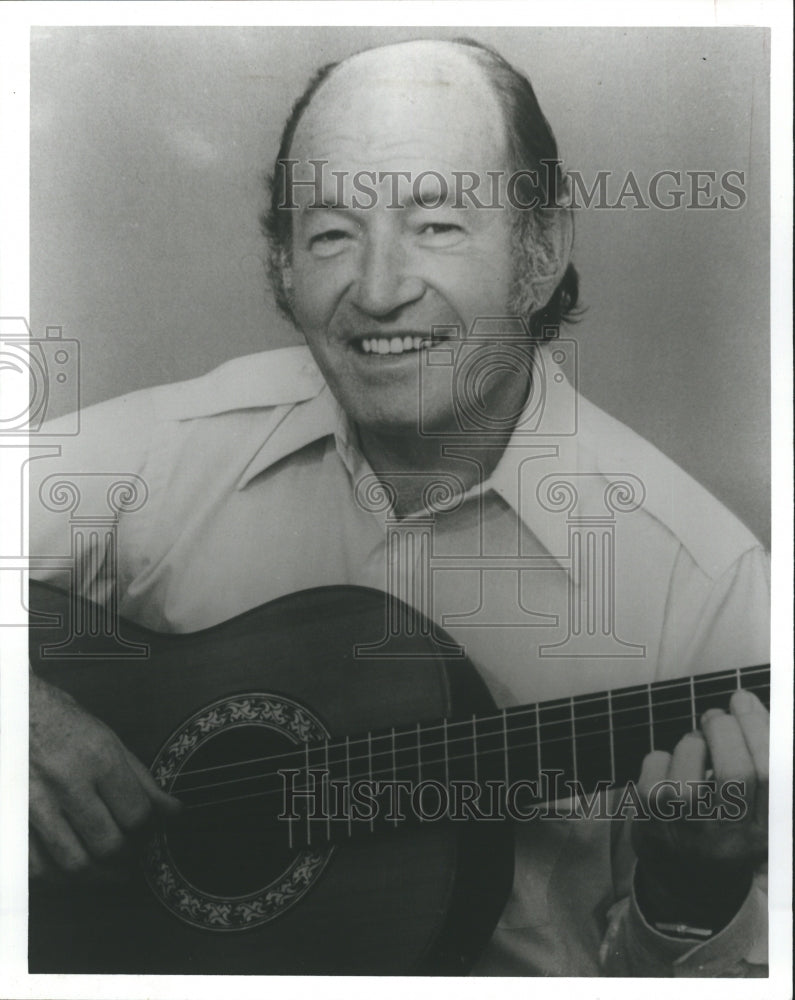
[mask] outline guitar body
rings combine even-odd
[[[30,900],[29,965],[31,973],[264,974],[465,974],[488,940],[509,891],[513,873],[513,844],[510,823],[424,823],[331,844],[321,836],[324,821],[312,821],[318,836],[292,848],[285,843],[284,822],[275,830],[272,815],[283,807],[279,795],[260,795],[215,807],[212,820],[186,809],[177,829],[153,838],[130,882],[100,887],[32,887]],[[318,588],[284,598],[213,628],[188,635],[160,635],[122,621],[122,638],[150,646],[146,658],[102,657],[94,639],[85,639],[85,660],[69,634],[69,598],[51,587],[31,584],[31,606],[36,623],[31,628],[31,661],[37,674],[71,694],[87,710],[107,723],[168,789],[180,769],[195,768],[210,775],[231,760],[250,760],[299,749],[308,742],[492,710],[493,704],[483,683],[465,658],[442,654],[420,630],[401,639],[400,656],[354,655],[354,644],[377,644],[385,629],[385,595],[357,587]]]

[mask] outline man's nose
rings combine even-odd
[[[397,234],[383,230],[370,235],[363,248],[358,277],[352,290],[353,303],[362,311],[372,316],[384,317],[421,298],[426,288],[422,279],[408,272],[406,254]]]

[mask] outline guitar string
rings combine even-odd
[[[269,763],[290,757],[298,751],[292,750],[276,754],[250,758],[245,760],[180,771],[181,777],[236,767],[244,767],[259,763]],[[586,715],[575,716],[575,722],[579,724],[592,720],[605,718],[612,714],[613,719],[622,714],[639,711],[639,707],[616,707],[614,697],[612,713],[599,712]],[[659,709],[691,703],[691,696],[673,699],[655,707]],[[738,689],[734,687],[715,691],[699,697],[720,698],[733,693]],[[481,725],[490,722],[501,722],[503,713],[499,712],[493,715],[480,717],[477,723]],[[471,727],[471,720],[447,721],[448,730],[458,727]],[[389,739],[388,735],[369,734],[354,738],[354,742],[365,742],[368,737],[378,739]],[[755,685],[746,684],[743,689],[753,691],[757,690],[764,691],[770,686],[763,682]],[[514,719],[524,714],[533,714],[535,706],[529,708],[523,707],[515,712]],[[426,748],[455,742],[459,737],[454,737],[444,741],[427,743]],[[443,722],[428,724],[423,731],[427,732],[442,728]],[[517,727],[511,730],[512,734],[530,728],[536,728],[534,723],[532,727]],[[570,702],[565,699],[559,708],[568,707]],[[601,695],[588,700],[595,701],[607,695]],[[547,721],[545,725],[556,725],[556,721]],[[316,745],[320,746],[326,741],[319,741]],[[662,719],[661,724],[670,720]],[[633,697],[640,694],[633,692]],[[645,712],[645,698],[643,708]],[[470,738],[466,736],[459,739]],[[331,744],[335,742],[332,737]]]
[[[590,702],[596,702],[609,696],[613,699],[643,696],[645,707],[647,698],[646,688],[653,685],[641,686],[637,690],[623,689],[582,696],[579,705],[586,705]],[[562,698],[539,706],[533,705],[506,708],[506,711],[514,713],[514,718],[524,714],[533,714],[538,707],[543,711],[549,711],[552,707],[569,709],[572,698]],[[180,772],[182,774],[191,774],[220,769],[232,766],[245,765],[272,760],[290,756],[293,751],[288,751],[282,754],[252,758],[229,765],[224,764],[192,769]],[[712,683],[731,678],[736,681],[737,671],[733,670],[712,674],[702,675],[695,683],[708,680]],[[697,695],[698,698],[719,698],[739,690],[734,682],[731,687]],[[769,665],[761,665],[741,669],[742,678],[749,677],[751,672],[760,672],[769,674],[770,669]],[[662,708],[687,702],[691,703],[692,695],[689,687],[687,697],[668,700],[655,707]],[[478,717],[478,724],[502,721],[503,709],[494,714]],[[688,684],[688,678],[670,681],[660,682],[660,689],[667,686],[673,687],[680,684]],[[590,719],[601,718],[606,714],[602,711],[588,715],[579,715],[576,720],[582,722]],[[762,681],[760,686],[757,679],[757,687],[753,688],[748,684],[743,685],[743,689],[752,690],[764,690],[769,688],[769,681]],[[446,720],[450,726],[471,726],[471,719],[454,721]],[[440,728],[443,722],[427,724],[426,729]],[[635,711],[634,708],[618,708],[619,712]],[[356,737],[356,741],[366,739],[367,735]]]
[[[266,771],[258,774],[176,790],[177,794],[184,794],[256,780],[265,781],[270,778],[282,778],[281,771]],[[283,793],[283,789],[278,788],[265,791],[220,799],[210,799],[204,802],[187,804],[186,808],[191,809],[223,804],[255,797],[264,797]],[[450,761],[472,760],[472,752],[422,761],[426,767]],[[399,771],[414,771],[414,763],[396,767],[389,767],[382,770],[362,772],[373,778],[387,774],[395,774]],[[621,726],[612,730],[613,734],[627,732],[633,729],[647,729],[647,722]],[[568,736],[554,737],[542,741],[544,747],[548,747],[553,743],[569,743],[572,737]],[[582,734],[577,738],[583,741],[587,739],[608,734],[612,731],[605,729]],[[539,746],[536,739],[526,743],[522,743],[509,747],[509,752]],[[676,723],[690,719],[690,714],[668,718],[660,725]],[[479,752],[481,760],[487,755],[505,752],[502,746]],[[356,756],[334,763],[351,763],[365,759],[365,756]],[[535,726],[514,729],[513,733],[535,731]],[[311,754],[313,745],[305,744],[303,749],[294,751],[294,755],[303,755],[308,745]],[[433,744],[428,744],[421,749],[428,749],[445,744],[438,742]],[[297,787],[296,792],[308,791],[309,785]],[[399,749],[399,752],[415,752],[415,747]],[[315,750],[323,749],[324,743],[314,744]],[[463,742],[463,738],[451,742]],[[296,770],[308,770],[304,767]],[[383,754],[389,751],[378,751]],[[566,724],[562,722],[553,724]]]
[[[222,769],[241,768],[256,763],[268,763],[303,755],[307,745],[310,753],[335,744],[328,741],[320,741],[299,746],[294,750],[275,755],[206,768],[179,772],[176,779]],[[640,711],[640,706],[632,709],[623,709],[618,712],[613,712],[614,723],[612,728],[594,730],[580,734],[578,738],[582,740],[586,738],[606,735],[611,732],[624,734],[634,729],[646,730],[649,724],[647,720],[636,722],[614,724],[617,714]],[[278,775],[280,771],[264,771],[253,774],[189,787],[180,791],[191,792],[203,789],[265,778]],[[472,738],[468,735],[429,742],[422,745],[422,750],[429,750],[438,747],[450,747],[457,743],[464,743]],[[657,720],[659,727],[691,719],[691,713],[683,714]],[[548,747],[555,743],[566,743],[571,741],[571,737],[568,733],[559,737],[542,737],[542,745]],[[390,740],[390,735],[369,735],[355,738],[351,743],[365,743],[369,740]],[[537,731],[539,727],[534,723],[528,726],[520,726],[510,730],[511,735]],[[569,726],[569,720],[560,719],[552,721],[542,722],[540,726]],[[351,762],[364,760],[367,755],[358,755],[346,758]],[[425,732],[443,728],[443,723],[428,726]],[[401,752],[416,751],[416,742],[412,742],[411,747],[401,748]],[[766,690],[765,686],[754,687],[748,686],[746,690]],[[494,737],[500,735],[495,733],[480,734],[485,738]],[[586,717],[591,719],[604,718],[605,716],[593,715]],[[471,724],[462,722],[452,724],[456,726],[467,726]],[[531,744],[518,744],[517,749]],[[408,736],[407,730],[402,736]],[[682,698],[677,703],[687,700]],[[448,731],[452,726],[448,723]],[[341,740],[339,746],[343,745]]]
[[[280,754],[251,758],[231,764],[223,764],[191,769],[179,773],[186,775],[275,760],[290,756],[295,751],[288,751]],[[578,704],[583,705],[603,699],[610,695],[614,705],[617,698],[638,697],[643,696],[645,705],[645,687],[635,691],[618,690],[585,697]],[[531,715],[539,707],[544,711],[549,711],[555,702],[550,702],[540,706],[532,705],[506,709],[505,711],[514,713],[512,717],[517,718],[524,714]],[[728,694],[732,694],[739,688],[734,684],[729,688],[700,694],[698,697],[720,698]],[[688,693],[687,697],[672,699],[655,707],[659,709],[692,701],[692,694]],[[502,721],[503,709],[494,714],[478,717],[479,724]],[[602,711],[588,715],[579,715],[576,720],[580,722],[602,718],[607,714]],[[752,687],[749,683],[742,687],[748,690],[769,690],[769,680],[759,683],[757,678],[757,687]],[[736,670],[719,675],[703,675],[710,678],[721,679],[736,678]],[[448,726],[469,726],[472,720],[447,721]],[[560,699],[560,704],[554,708],[569,708],[572,699]],[[760,671],[769,673],[769,666],[745,668],[745,671]],[[637,708],[615,708],[613,713],[632,712]],[[441,727],[443,722],[427,724],[426,731]],[[670,682],[671,686],[688,682],[683,680]],[[357,741],[366,739],[367,735],[356,737]]]
[[[187,804],[185,808],[189,810],[221,805],[257,798],[266,798],[276,795],[284,795],[283,789],[277,788],[219,799],[209,799],[203,802]],[[408,771],[413,773],[415,769],[413,764],[407,764],[388,767],[379,771],[372,772],[371,777],[390,774],[396,779],[398,773]],[[471,760],[472,754],[462,754],[460,755],[447,757],[447,762]],[[511,748],[512,751],[538,746],[535,740],[528,743],[519,744]],[[481,751],[480,758],[497,753],[502,753],[502,747],[496,747],[490,750]],[[445,763],[445,758],[438,758],[431,761],[425,761],[425,767]],[[279,772],[267,772],[256,777],[262,779],[281,776]],[[307,784],[294,789],[294,794],[308,793],[310,789]],[[218,783],[221,785],[232,784],[247,780],[254,780],[250,778]],[[669,721],[682,721],[689,716],[680,716]],[[313,817],[302,817],[303,821]],[[322,795],[323,784],[321,780],[321,797]],[[326,820],[325,816],[316,818]],[[214,786],[198,786],[202,788]],[[624,728],[639,728],[636,726]],[[313,795],[315,790],[311,790]]]

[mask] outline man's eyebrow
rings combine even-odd
[[[353,209],[344,202],[340,202],[335,199],[324,199],[320,201],[313,200],[311,203],[302,204],[298,206],[299,213],[330,211],[344,213],[350,213]]]
[[[415,197],[414,191],[410,188],[401,194],[396,200],[392,191],[384,192],[368,188],[364,190],[354,190],[340,200],[336,192],[321,192],[318,198],[313,198],[296,206],[300,214],[327,211],[345,214],[358,214],[362,211],[374,208],[379,201],[385,202],[388,208],[410,210],[414,209],[429,210],[446,207],[458,202],[456,192],[448,186],[442,199],[437,194],[424,199]],[[373,203],[368,203],[370,198],[376,199]],[[458,207],[469,207],[465,204]],[[364,199],[367,204],[361,204]]]

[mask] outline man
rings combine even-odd
[[[126,471],[145,481],[150,497],[140,512],[119,518],[117,592],[122,613],[150,627],[175,632],[204,628],[277,596],[322,583],[354,583],[391,590],[427,612],[463,644],[502,707],[766,661],[766,562],[759,545],[729,513],[647,443],[579,397],[567,380],[566,341],[542,338],[577,304],[576,274],[570,264],[573,229],[555,143],[527,82],[494,53],[472,43],[414,42],[361,53],[318,75],[284,129],[267,223],[277,298],[306,337],[308,347],[233,361],[202,379],[125,397],[85,412],[82,433],[61,457],[62,470]],[[757,975],[764,966],[764,901],[756,875],[766,844],[767,715],[753,695],[737,693],[728,713],[714,708],[668,753],[647,754],[639,777],[641,795],[660,780],[741,779],[744,820],[633,824],[634,863],[627,824],[550,817],[518,828],[513,893],[476,971],[485,974]],[[152,813],[167,817],[178,808],[109,730],[56,690],[31,679],[31,867],[38,878],[55,869],[99,875]],[[419,516],[432,520],[432,556],[394,559],[389,543]],[[31,552],[68,551],[61,514],[36,516]],[[112,571],[99,535],[86,559],[92,585]],[[463,178],[488,179],[498,207],[486,207],[484,189],[457,198]],[[433,570],[431,599],[426,604],[416,580]],[[375,483],[390,503],[372,502]]]

